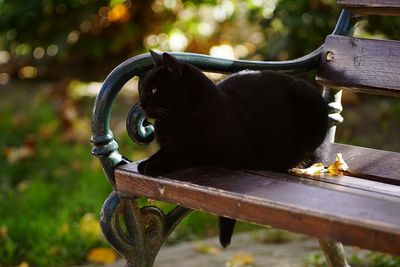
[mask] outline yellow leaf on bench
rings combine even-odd
[[[295,168],[289,169],[289,173],[290,172],[297,174],[314,175],[318,175],[326,171],[323,164],[321,163],[316,163],[307,168],[301,169],[303,168]]]
[[[334,162],[326,169],[323,164],[324,163],[315,163],[309,167],[307,168],[295,168],[289,169],[289,172],[296,174],[302,175],[317,176],[324,173],[328,173],[329,175],[334,176],[342,175],[345,170],[346,172],[349,168],[345,161],[344,161],[341,153],[338,153]]]
[[[348,166],[345,161],[344,161],[341,153],[339,153],[336,155],[336,159],[328,168],[328,172],[330,175],[335,176],[342,175],[344,171],[347,171],[349,167]]]

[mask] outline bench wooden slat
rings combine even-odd
[[[334,160],[336,153],[342,153],[344,159],[349,166],[351,175],[364,178],[370,180],[396,185],[400,185],[400,153],[380,150],[343,144],[335,143],[329,145],[330,156],[326,159],[325,166]]]
[[[354,38],[342,36],[331,36],[326,38],[320,64],[319,70],[316,79],[320,84],[334,88],[341,89],[351,89],[362,92],[368,92],[378,94],[400,96],[400,41],[394,41]]]
[[[332,189],[340,189],[341,192],[346,192],[352,194],[364,195],[368,197],[374,197],[379,199],[399,201],[400,196],[400,187],[398,186],[373,181],[369,181],[361,178],[345,175],[338,176],[322,175],[317,176],[297,175],[290,175],[268,172],[270,171],[245,171],[259,176],[274,177],[285,181],[306,184],[323,188]]]
[[[349,9],[354,12],[363,15],[400,15],[400,2],[397,0],[338,0],[337,3],[343,7]]]
[[[259,224],[268,225],[318,237],[341,241],[345,244],[392,253],[400,254],[400,197],[393,196],[380,198],[376,192],[323,182],[309,184],[291,175],[268,172],[258,175],[246,172],[214,168],[202,168],[186,170],[172,175],[168,178],[160,177],[149,177],[136,173],[136,164],[132,163],[117,168],[115,173],[117,189],[124,197],[142,196],[154,199],[177,203],[183,206]]]

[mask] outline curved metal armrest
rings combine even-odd
[[[128,161],[118,152],[118,146],[109,127],[109,122],[112,104],[116,96],[122,87],[128,80],[145,72],[152,68],[154,64],[150,54],[146,53],[131,58],[125,61],[118,66],[107,76],[99,93],[96,99],[93,111],[92,132],[92,141],[94,144],[92,154],[99,158],[102,164],[104,170],[111,184],[115,186],[114,176],[113,172],[115,166],[123,164]],[[318,66],[323,47],[321,46],[309,54],[296,59],[285,61],[260,61],[232,60],[191,53],[170,53],[180,61],[192,64],[203,70],[224,73],[231,73],[246,69],[259,70],[271,70],[282,71],[290,73],[302,73],[314,69]],[[135,122],[133,139],[139,139],[139,143],[146,143],[152,140],[152,129],[143,127],[144,117],[139,105],[131,111],[130,118]],[[332,34],[337,35],[346,35],[353,24],[351,12],[343,9]]]

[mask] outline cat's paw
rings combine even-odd
[[[144,174],[147,176],[151,176],[154,177],[159,176],[162,174],[159,171],[155,170],[154,170],[151,168],[146,167],[144,170]]]
[[[151,176],[156,176],[160,175],[160,173],[156,168],[152,167],[152,166],[151,162],[144,161],[140,163],[139,162],[138,168],[138,172],[144,175]]]
[[[138,171],[140,174],[144,174],[145,176],[146,172],[145,174],[146,165],[147,165],[146,161],[143,161],[139,163],[137,167]]]

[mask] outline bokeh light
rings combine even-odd
[[[169,45],[171,50],[174,51],[184,51],[186,48],[188,44],[188,40],[184,33],[180,32],[182,31],[174,30],[176,31],[172,31],[169,38]]]
[[[222,58],[231,59],[236,59],[234,51],[231,45],[225,44],[221,44],[223,45],[219,45],[211,47],[210,52],[209,52],[211,56]]]
[[[40,59],[44,57],[45,53],[45,51],[43,47],[38,47],[34,49],[33,54],[34,58],[36,59]]]
[[[25,66],[19,70],[19,77],[22,79],[32,79],[36,77],[38,73],[38,71],[36,67],[32,66]]]
[[[4,64],[8,62],[10,60],[11,56],[9,52],[4,50],[2,51],[0,51],[0,64]]]
[[[57,55],[59,51],[59,47],[57,45],[53,44],[51,45],[49,45],[47,49],[47,51],[46,51],[48,56],[53,57]]]

